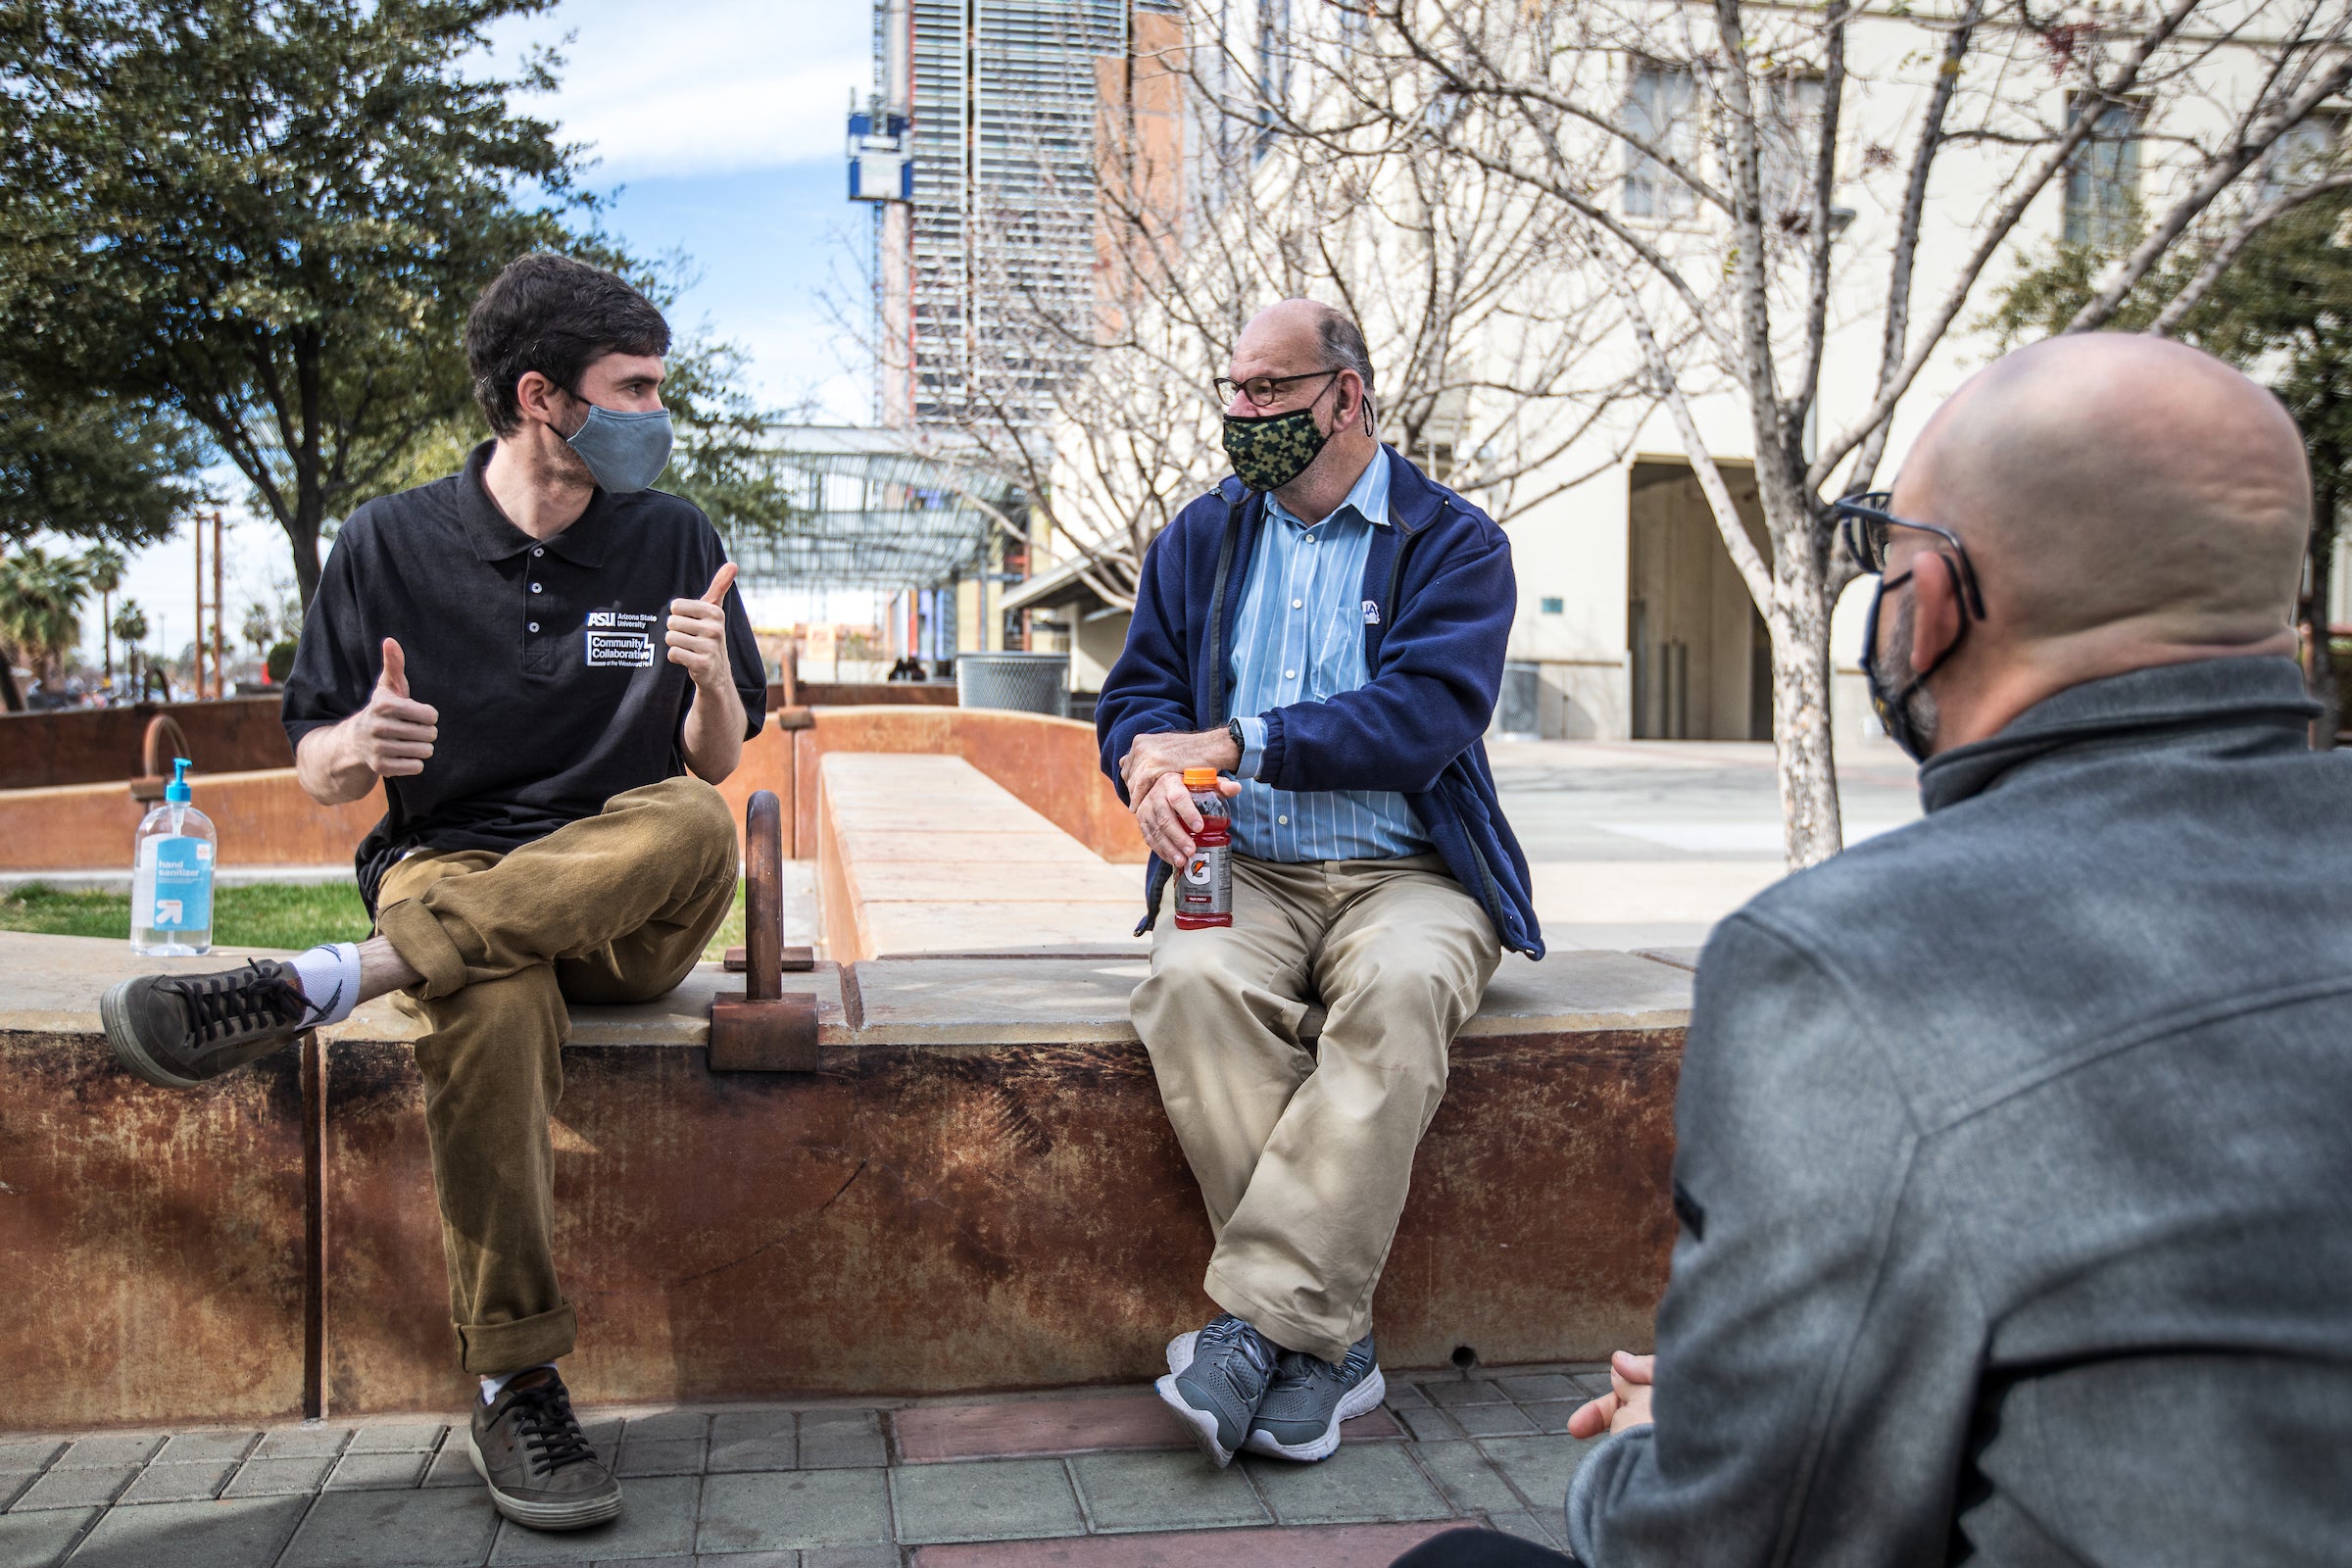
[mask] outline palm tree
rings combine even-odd
[[[88,587],[101,595],[101,621],[105,678],[110,689],[113,681],[111,595],[121,588],[126,562],[122,553],[109,545],[102,543],[89,548],[82,557],[84,578]]]
[[[134,690],[134,700],[145,700],[147,683],[140,669],[140,647],[150,630],[146,614],[135,599],[126,598],[115,612],[110,624],[111,635],[124,643],[126,670]]]
[[[33,667],[45,684],[52,681],[62,661],[79,644],[79,610],[89,588],[80,557],[52,556],[36,546],[26,546],[0,561],[0,642]]]

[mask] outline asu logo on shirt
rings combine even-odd
[[[655,643],[650,631],[658,616],[609,611],[594,611],[587,613],[584,653],[586,664],[591,667],[651,667],[655,662]]]

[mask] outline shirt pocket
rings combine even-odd
[[[1334,606],[1327,614],[1319,619],[1310,650],[1305,696],[1314,700],[1325,700],[1362,684],[1360,669],[1360,632],[1352,605],[1344,603]]]

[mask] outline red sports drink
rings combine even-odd
[[[1176,880],[1177,904],[1174,919],[1179,930],[1232,925],[1230,818],[1226,799],[1218,792],[1216,768],[1186,768],[1183,780],[1202,820],[1192,854]]]

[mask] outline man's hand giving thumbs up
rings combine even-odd
[[[667,661],[687,669],[696,690],[680,738],[685,760],[694,774],[713,784],[723,781],[739,762],[746,724],[744,703],[734,684],[727,645],[725,599],[737,572],[734,564],[724,563],[700,599],[672,599],[666,631]]]
[[[700,599],[675,599],[670,602],[666,635],[668,662],[684,666],[699,688],[707,693],[732,684],[726,642],[725,596],[737,573],[732,562],[722,564]]]
[[[296,758],[305,791],[325,804],[358,799],[368,793],[377,778],[419,775],[433,753],[437,735],[438,710],[412,699],[405,669],[405,657],[398,642],[387,637],[381,643],[382,668],[366,707],[332,728],[306,736]]]

